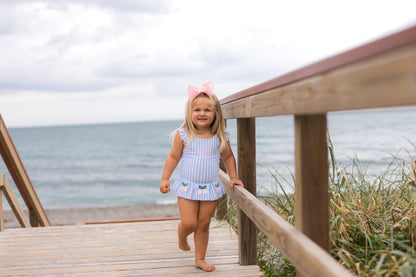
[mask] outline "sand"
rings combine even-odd
[[[151,218],[170,217],[178,217],[179,215],[177,204],[160,205],[152,204],[147,204],[143,205],[125,206],[100,208],[77,208],[55,209],[44,209],[53,227],[54,226],[73,225],[81,222],[118,220],[131,219]],[[5,228],[18,228],[21,227],[12,211],[8,210],[4,210]]]

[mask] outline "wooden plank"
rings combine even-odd
[[[238,100],[222,105],[223,114],[225,118],[241,118],[293,114],[297,115],[320,114],[335,111],[403,106],[416,105],[416,85],[414,81],[416,69],[416,45],[414,44],[365,61],[356,63],[322,74],[276,88],[271,89],[263,93]]]
[[[238,265],[238,247],[237,236],[227,224],[213,220],[210,230],[210,238],[206,259],[216,265],[216,271],[212,273],[207,273],[194,267],[194,251],[182,251],[178,248],[177,239],[177,228],[178,220],[171,221],[153,222],[82,225],[6,230],[0,234],[0,261],[1,259],[0,275],[15,276],[60,276],[64,275],[75,276],[93,275],[106,276],[157,276],[161,275],[172,276],[198,276],[202,275],[219,276],[261,276],[258,266],[250,266],[246,267]],[[189,242],[192,247],[194,238],[190,235]]]
[[[320,75],[325,73],[351,64],[370,59],[374,57],[386,54],[390,52],[416,43],[416,26],[414,26],[409,28],[350,50],[334,56],[325,59],[275,78],[266,82],[260,84],[229,96],[221,100],[221,104],[225,104],[240,99],[251,96],[296,82],[311,77]]]
[[[271,243],[280,249],[289,260],[293,263],[297,270],[306,276],[316,277],[329,276],[345,277],[354,275],[342,266],[325,251],[305,235],[281,217],[272,209],[259,200],[245,189],[237,186],[231,191],[228,185],[224,185],[227,193],[250,218],[256,225],[268,238]],[[220,172],[220,178],[224,184],[229,184],[229,178],[224,172]]]
[[[256,151],[255,128],[255,118],[245,118],[243,119],[237,119],[237,131],[238,165],[238,172],[239,178],[243,183],[248,191],[255,196],[256,194]],[[257,264],[257,227],[243,211],[239,208],[239,242],[240,264],[243,265],[252,265]]]
[[[189,254],[180,252],[176,243],[167,245],[166,247],[162,244],[153,246],[140,247],[140,242],[133,242],[129,245],[111,244],[107,247],[94,247],[97,245],[92,245],[91,247],[78,249],[78,245],[72,238],[73,245],[65,244],[61,246],[63,249],[52,247],[49,243],[49,248],[37,249],[34,247],[26,250],[29,254],[22,255],[20,247],[20,252],[10,251],[10,255],[2,263],[3,267],[17,266],[21,264],[31,265],[32,263],[46,263],[49,259],[53,258],[55,265],[63,265],[84,263],[87,259],[90,262],[100,262],[104,263],[125,262],[131,260],[140,261],[157,260],[163,257],[167,259],[178,258],[184,258],[189,257]],[[235,255],[236,259],[238,256],[234,250],[229,250],[229,248],[237,249],[237,244],[225,243],[211,245],[212,249],[207,252],[207,259],[210,260],[210,257]],[[98,241],[92,240],[96,243]],[[155,249],[157,247],[160,249]]]
[[[171,259],[163,258],[159,261],[155,260],[149,260],[145,262],[141,262],[136,260],[127,261],[123,262],[114,262],[106,264],[101,262],[82,262],[74,267],[73,264],[60,265],[54,264],[47,265],[49,273],[52,273],[65,270],[65,273],[72,273],[87,272],[92,270],[97,271],[98,267],[103,272],[116,269],[121,270],[133,269],[138,270],[142,269],[167,268],[177,268],[189,266],[192,266],[195,258],[189,257],[186,258],[169,258]],[[222,256],[213,258],[212,257],[212,262],[218,266],[225,265],[223,266],[231,265],[231,267],[238,268],[238,256]],[[41,269],[39,265],[34,264],[29,267],[34,270]],[[13,267],[9,267],[9,269],[18,270]]]
[[[160,217],[156,218],[142,218],[130,219],[110,220],[90,221],[83,221],[77,222],[77,225],[83,225],[100,224],[104,224],[123,223],[144,222],[154,221],[158,221],[158,222],[166,220],[177,220],[181,218],[179,217]]]
[[[4,228],[4,220],[3,203],[3,196],[2,189],[0,189],[0,227],[0,232],[4,230],[5,226]],[[4,179],[0,178],[0,188],[3,186],[3,180]]]
[[[48,218],[39,199],[27,173],[21,159],[13,142],[5,124],[0,113],[0,152],[7,167],[21,195],[24,200],[27,207],[28,207],[29,213],[33,212],[36,217],[38,222],[40,226],[51,226]]]
[[[192,265],[193,261],[185,261],[188,263],[180,267],[170,265],[173,263],[181,264],[181,261],[177,260],[172,261],[163,259],[153,263],[158,264],[164,263],[166,267],[141,268],[141,263],[136,264],[133,262],[126,264],[108,266],[101,264],[97,264],[89,267],[85,267],[76,264],[63,268],[58,267],[49,269],[47,273],[55,276],[68,275],[85,276],[83,275],[116,276],[164,276],[227,276],[259,276],[259,269],[253,266],[241,269],[239,265],[233,264],[217,264],[215,272],[210,274],[196,268]],[[32,268],[29,270],[22,270],[18,272],[18,276],[39,276],[45,272],[45,270],[40,268]],[[15,270],[13,267],[11,270]]]
[[[295,198],[296,224],[297,228],[328,252],[330,248],[329,239],[329,198],[328,193],[329,189],[328,182],[328,153],[326,131],[327,127],[326,120],[326,114],[322,115],[302,116],[295,116]]]
[[[21,226],[27,228],[31,227],[30,223],[22,209],[5,175],[4,174],[0,174],[0,179],[2,179],[2,181],[0,184],[0,189],[4,194],[10,206],[18,221]]]

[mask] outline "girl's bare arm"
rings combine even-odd
[[[162,180],[160,184],[160,190],[162,193],[166,193],[170,191],[170,188],[169,179],[179,162],[182,156],[183,144],[183,142],[179,135],[179,132],[176,132],[173,145],[171,150],[167,157],[162,175]]]
[[[238,179],[237,176],[236,164],[234,156],[229,143],[228,141],[228,147],[221,153],[221,157],[226,168],[228,174],[230,178],[230,183],[231,189],[233,189],[235,184],[236,185],[244,186],[241,180]]]

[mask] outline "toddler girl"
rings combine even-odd
[[[194,232],[195,256],[195,266],[206,271],[215,271],[215,266],[208,264],[205,260],[209,236],[209,225],[216,208],[217,201],[225,193],[223,185],[218,176],[220,159],[222,159],[230,178],[230,185],[232,189],[237,185],[243,186],[242,182],[237,178],[235,159],[230,146],[228,132],[226,132],[220,104],[217,98],[213,93],[213,86],[212,82],[205,82],[201,89],[188,85],[189,99],[186,106],[185,122],[175,131],[173,146],[166,160],[159,189],[163,194],[171,191],[178,196],[178,205],[181,218],[178,229],[179,248],[187,252],[191,249],[187,240],[188,235]],[[171,187],[168,180],[181,159],[182,163],[180,175]]]

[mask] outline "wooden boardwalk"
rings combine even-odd
[[[207,254],[207,261],[216,265],[216,270],[210,274],[194,267],[194,251],[186,252],[177,249],[177,220],[147,222],[64,226],[54,227],[7,229],[0,233],[0,276],[166,276],[262,276],[258,266],[239,266],[238,261],[238,240],[237,236],[226,223],[213,221],[211,227],[211,236]],[[190,235],[190,245],[193,246],[193,239]]]

